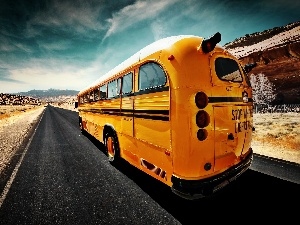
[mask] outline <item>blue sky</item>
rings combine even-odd
[[[222,33],[222,40],[220,44],[223,45],[245,35],[298,21],[300,21],[300,1],[290,0],[263,0],[257,1],[233,0],[81,0],[1,0],[0,5],[0,93],[11,93],[24,92],[35,89],[39,90],[56,89],[81,90],[117,65],[142,48],[156,40],[169,36],[185,34],[190,35],[197,35],[206,38],[217,32]]]

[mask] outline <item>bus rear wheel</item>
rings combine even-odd
[[[83,126],[81,117],[79,117],[79,127],[82,134],[85,135],[85,131]]]
[[[110,162],[112,163],[116,163],[117,159],[118,161],[119,153],[119,145],[117,136],[115,132],[114,131],[110,131],[105,134],[105,146],[107,151],[107,155]]]

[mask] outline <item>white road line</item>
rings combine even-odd
[[[13,171],[8,182],[7,182],[6,186],[5,186],[0,198],[0,209],[7,195],[14,180],[20,166],[29,147],[33,138],[40,123],[42,118],[45,111],[46,110],[44,110],[40,119],[37,126],[36,127],[34,131],[34,132],[29,140],[29,141],[26,146],[19,161]]]

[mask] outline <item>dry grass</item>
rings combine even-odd
[[[23,105],[25,106],[19,105],[13,105],[15,106],[9,105],[0,105],[0,120],[3,119],[8,118],[12,116],[17,115],[23,112],[30,111],[28,110],[36,109],[36,107],[40,107],[42,106],[30,105]]]
[[[263,143],[267,143],[275,147],[284,149],[286,150],[300,152],[300,113],[267,113],[265,114],[254,114],[254,123],[255,131],[253,134],[253,140],[258,141]]]

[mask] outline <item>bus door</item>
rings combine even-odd
[[[123,134],[131,137],[133,136],[134,116],[134,106],[133,77],[133,73],[131,72],[127,74],[122,78],[122,101],[121,108],[122,122],[121,120],[122,126],[122,132]]]
[[[239,160],[239,156],[245,154],[249,149],[252,136],[252,126],[253,122],[252,113],[252,102],[249,102],[249,97],[252,96],[251,90],[246,81],[243,72],[238,63],[233,59],[222,56],[213,56],[211,62],[212,74],[212,97],[209,98],[209,102],[213,104],[213,112],[215,135],[215,170],[223,168],[227,165],[235,163]]]
[[[139,160],[138,155],[137,148],[135,143],[133,130],[134,128],[134,88],[133,90],[134,79],[133,72],[131,72],[122,77],[122,95],[121,110],[120,108],[121,114],[121,132],[119,136],[120,140],[120,143],[123,155],[124,158],[135,165],[139,164]]]

